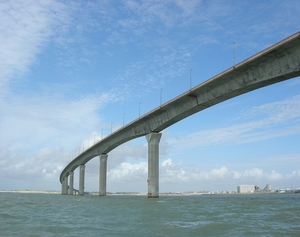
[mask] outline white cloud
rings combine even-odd
[[[1,155],[6,155],[5,159],[1,159],[1,174],[8,182],[3,183],[4,188],[9,188],[11,184],[14,180],[18,180],[18,183],[12,186],[20,189],[32,186],[31,182],[36,182],[36,187],[39,187],[41,189],[53,189],[54,185],[53,186],[54,182],[57,182],[60,173],[63,167],[63,160],[67,159],[69,153],[61,149],[43,148],[37,151],[37,153],[30,156],[21,153],[17,153],[5,152],[3,145]],[[44,188],[42,184],[45,184]]]
[[[189,16],[195,12],[197,5],[198,5],[202,2],[197,0],[190,1],[186,2],[188,1],[181,0],[177,0],[176,3],[182,10],[182,16],[186,17]]]
[[[147,162],[141,162],[137,164],[132,164],[125,162],[123,164],[122,162],[119,169],[114,169],[109,171],[108,174],[109,179],[114,182],[114,181],[121,182],[129,182],[135,180],[140,179],[140,177],[147,175],[148,171],[148,166]]]
[[[261,178],[263,176],[263,172],[262,170],[257,168],[254,168],[250,170],[246,170],[243,174],[244,177],[257,178]]]
[[[188,178],[185,170],[181,168],[181,164],[174,164],[170,158],[161,163],[160,178],[160,182],[169,182],[173,183],[175,182],[188,180]]]
[[[294,171],[290,174],[288,174],[284,176],[286,180],[287,178],[287,180],[290,179],[295,178],[299,179],[300,177],[300,170],[295,170],[297,171]]]
[[[69,100],[61,96],[54,95],[46,96],[40,96],[38,95],[29,97],[19,96],[6,101],[0,109],[0,113],[5,115],[1,120],[1,131],[5,138],[1,138],[2,142],[8,144],[12,143],[14,147],[23,149],[27,146],[35,146],[40,143],[44,143],[47,141],[51,144],[55,144],[59,146],[59,143],[63,144],[67,138],[76,131],[76,137],[72,136],[75,138],[81,135],[81,140],[83,134],[87,134],[101,123],[101,118],[97,113],[104,105],[113,99],[113,94],[106,93],[97,97],[91,96],[75,100]],[[27,140],[26,144],[23,142]],[[83,130],[88,130],[84,132]]]
[[[64,4],[53,1],[41,1],[30,0],[26,1],[10,1],[2,2],[0,6],[0,29],[1,33],[0,42],[0,59],[1,63],[0,68],[0,93],[4,93],[3,91],[8,86],[8,82],[12,80],[15,82],[17,77],[28,71],[28,69],[33,63],[40,52],[49,39],[54,33],[57,21],[60,21],[61,26],[67,23],[68,9]]]

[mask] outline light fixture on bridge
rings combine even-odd
[[[233,41],[233,65],[234,67],[236,63],[235,54],[235,43],[237,42]]]
[[[164,88],[161,88],[160,91],[160,107],[162,104],[162,89]]]
[[[190,69],[190,91],[192,88],[192,69]]]
[[[123,128],[124,126],[125,114],[124,112],[123,115]]]
[[[140,119],[140,114],[141,106],[141,102],[139,102],[139,117]]]

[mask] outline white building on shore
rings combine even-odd
[[[237,193],[253,193],[255,190],[255,185],[239,185],[237,188]]]

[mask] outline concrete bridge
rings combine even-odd
[[[221,102],[256,89],[289,79],[300,76],[300,32],[297,33],[260,52],[197,86],[144,115],[113,133],[100,141],[79,155],[65,167],[60,176],[60,181],[62,185],[62,194],[73,194],[74,170],[79,167],[79,195],[84,195],[84,187],[85,165],[88,161],[96,157],[100,158],[99,195],[106,196],[106,186],[107,164],[108,153],[118,146],[128,141],[145,135],[148,142],[148,198],[159,198],[159,144],[161,136],[161,131],[187,117]]]

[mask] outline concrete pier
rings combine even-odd
[[[79,180],[79,195],[83,196],[84,194],[84,183],[85,169],[85,165],[80,165]]]
[[[74,172],[69,172],[69,195],[73,195],[74,181]]]
[[[145,136],[148,142],[148,181],[147,179],[148,185],[148,198],[158,198],[159,196],[159,144],[162,134],[160,133],[151,133]]]
[[[61,185],[61,194],[63,194],[63,182]]]
[[[63,196],[64,192],[64,177],[61,184],[61,193]]]
[[[68,193],[68,177],[64,177],[62,184],[62,193],[63,195],[67,195]]]
[[[106,186],[107,168],[107,159],[108,155],[104,154],[102,154],[99,156],[100,160],[100,164],[99,181],[99,196],[106,196]]]

